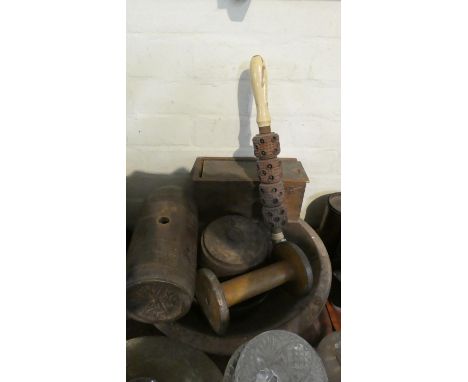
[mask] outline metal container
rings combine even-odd
[[[133,234],[127,256],[127,315],[134,320],[147,323],[166,322],[174,321],[187,313],[193,301],[195,283],[198,222],[196,208],[192,200],[180,187],[168,186],[160,189],[148,198],[143,208]]]
[[[328,201],[318,232],[329,254],[333,270],[341,269],[341,258],[338,246],[341,240],[341,192],[331,194],[328,198]]]
[[[341,332],[333,332],[325,337],[320,343],[317,349],[317,351],[320,356],[321,357],[327,372],[329,382],[341,382]]]
[[[278,381],[285,382],[328,382],[325,368],[317,352],[301,337],[291,332],[280,330],[272,330],[260,334],[238,348],[229,361],[224,374],[223,382],[238,382],[251,381],[274,382]]]

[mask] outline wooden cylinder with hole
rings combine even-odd
[[[301,295],[309,292],[312,286],[313,279],[311,266],[306,256],[298,246],[287,241],[276,244],[272,255],[278,260],[278,262],[220,283],[215,274],[207,268],[203,268],[198,271],[196,283],[196,298],[214,331],[219,334],[224,334],[229,324],[229,308],[248,299],[287,283],[291,292]]]
[[[160,189],[148,198],[143,208],[132,237],[127,256],[127,316],[135,320],[147,323],[168,322],[176,320],[186,314],[190,308],[194,297],[196,270],[198,218],[195,204],[187,194],[179,187],[167,186]]]

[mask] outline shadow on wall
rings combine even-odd
[[[126,224],[128,230],[132,230],[137,219],[145,199],[159,188],[168,185],[178,185],[184,188],[188,192],[193,192],[190,171],[182,167],[169,174],[153,173],[148,173],[137,171],[127,176],[126,181]],[[253,157],[253,146],[251,140],[250,117],[252,112],[253,96],[251,90],[250,83],[249,70],[244,70],[240,76],[238,84],[238,99],[239,121],[240,124],[238,138],[239,147],[233,153],[233,157]],[[195,162],[196,156],[194,153],[193,161]],[[243,170],[242,163],[238,165]]]
[[[252,137],[250,125],[250,118],[252,110],[253,97],[250,84],[249,70],[244,70],[241,74],[238,83],[238,105],[239,121],[240,125],[238,138],[239,146],[233,153],[233,157],[253,156],[253,147],[251,139]]]
[[[245,17],[247,11],[249,7],[251,0],[217,0],[217,5],[219,9],[226,9],[230,20],[236,22],[242,22]]]

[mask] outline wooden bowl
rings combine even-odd
[[[155,324],[158,329],[168,336],[190,345],[195,348],[212,354],[223,355],[230,355],[242,344],[264,331],[277,329],[288,330],[307,338],[313,336],[314,324],[325,305],[330,291],[332,274],[330,262],[326,248],[317,234],[304,220],[290,221],[283,229],[287,240],[296,243],[306,254],[312,266],[314,279],[311,292],[307,296],[298,297],[291,295],[284,288],[279,287],[269,292],[265,299],[253,309],[249,309],[247,314],[233,317],[225,335],[219,336],[213,331],[198,305],[194,303],[191,309],[187,315],[175,322]]]

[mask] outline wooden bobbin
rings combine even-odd
[[[278,259],[278,262],[221,283],[213,272],[206,268],[199,269],[197,276],[195,294],[198,302],[216,334],[224,334],[229,324],[229,308],[248,299],[268,291],[274,288],[287,283],[291,292],[300,295],[310,292],[313,279],[311,266],[306,256],[300,248],[293,243],[285,241],[276,245],[273,252],[273,256]]]

